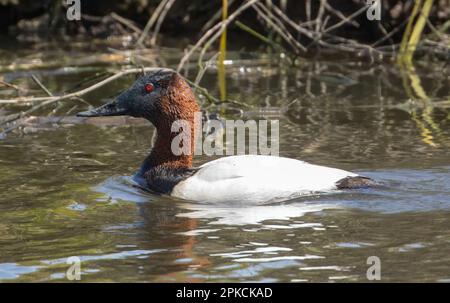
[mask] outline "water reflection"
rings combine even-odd
[[[208,225],[257,225],[267,220],[286,220],[301,217],[308,213],[319,212],[328,209],[352,208],[383,213],[389,213],[423,211],[432,211],[442,209],[450,209],[450,202],[447,184],[450,173],[450,167],[441,167],[441,168],[417,170],[381,170],[369,172],[358,172],[377,180],[384,185],[380,188],[338,192],[334,194],[311,195],[297,198],[283,202],[255,205],[245,205],[237,203],[208,203],[177,201],[170,198],[165,198],[166,203],[176,204],[180,212],[175,215],[178,217],[196,219],[208,219]],[[131,177],[118,177],[109,179],[94,188],[105,196],[99,200],[117,201],[132,201],[137,203],[150,202],[161,198],[135,187]],[[287,228],[314,227],[314,224],[292,224],[284,226],[269,226],[273,228]],[[199,232],[211,232],[215,229],[196,231]]]
[[[419,227],[417,211],[432,213],[440,209],[450,209],[449,192],[438,182],[446,182],[449,174],[448,167],[428,170],[392,170],[371,172],[371,176],[384,181],[387,186],[380,190],[366,190],[322,196],[304,197],[281,203],[265,205],[222,205],[202,203],[188,203],[155,196],[133,187],[131,179],[125,177],[111,178],[95,188],[111,201],[133,201],[137,204],[145,224],[142,228],[154,230],[174,225],[182,227],[173,231],[173,235],[166,234],[166,240],[178,235],[182,236],[182,250],[171,262],[180,266],[179,271],[160,276],[158,281],[175,281],[179,278],[196,281],[248,280],[259,281],[290,281],[294,282],[321,281],[326,277],[328,281],[354,281],[364,279],[364,259],[373,254],[387,256],[379,246],[387,240],[386,230],[377,223],[371,228],[352,221],[351,217],[359,218],[358,212],[346,219],[349,210],[356,209],[372,212],[373,216],[365,214],[377,222],[391,221],[392,234],[399,230],[409,231],[399,238],[407,238],[406,243],[397,245],[388,244],[388,253],[414,253],[434,246],[429,242],[417,241],[413,231]],[[340,250],[349,251],[361,250],[352,254],[357,259],[347,258],[343,261],[333,254]],[[267,274],[275,269],[287,273],[271,277]],[[417,219],[398,219],[394,214],[411,213],[404,217]],[[170,208],[170,213],[161,213],[162,208]],[[177,218],[188,219],[181,226]],[[378,214],[390,214],[392,220]],[[443,241],[450,241],[450,235]],[[154,216],[159,218],[156,222]]]
[[[285,202],[252,205],[193,203],[147,193],[132,186],[130,175],[139,167],[151,144],[152,126],[127,120],[117,123],[111,120],[83,125],[71,119],[52,121],[43,116],[0,140],[0,281],[66,281],[66,257],[79,256],[82,260],[82,281],[286,281],[291,282],[328,281],[366,281],[367,256],[379,256],[382,262],[382,281],[448,281],[450,264],[448,253],[450,246],[450,191],[448,95],[448,71],[432,64],[416,67],[414,74],[402,75],[396,67],[388,65],[373,66],[354,62],[301,62],[293,68],[263,54],[245,54],[229,52],[226,72],[227,98],[245,102],[249,107],[213,105],[199,95],[199,100],[207,113],[225,118],[280,119],[280,155],[358,172],[383,182],[384,188],[296,198]],[[89,64],[69,69],[31,67],[52,92],[70,91],[78,83],[95,76],[108,62],[101,62],[93,67]],[[0,62],[5,81],[12,81],[32,91],[34,83],[25,77],[36,55],[22,56],[10,53],[11,58]],[[172,50],[154,51],[150,53],[120,52],[120,56],[147,64],[171,66],[179,62],[180,52]],[[84,97],[86,102],[97,105],[126,87],[134,80],[130,76]],[[215,97],[220,95],[217,85],[217,72],[214,66],[206,72],[201,82]],[[52,114],[63,117],[73,106],[86,107],[85,103],[66,102]],[[61,51],[46,53],[42,61],[60,65]],[[23,110],[21,106],[4,106],[0,115]],[[209,157],[196,157],[196,165],[209,161]],[[10,69],[11,64],[24,68],[23,72]],[[82,52],[79,57],[89,57]]]

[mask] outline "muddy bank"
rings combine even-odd
[[[13,35],[36,34],[46,38],[54,35],[107,37],[113,35],[133,32],[132,28],[123,24],[110,15],[114,13],[129,20],[138,28],[142,29],[161,1],[151,0],[129,0],[112,2],[104,0],[92,1],[80,1],[82,17],[80,21],[69,21],[66,17],[67,6],[64,1],[0,0],[0,32]],[[414,0],[386,1],[382,1],[381,21],[371,21],[367,19],[366,13],[361,13],[345,24],[338,26],[328,33],[341,37],[353,39],[365,43],[370,43],[378,40],[399,27],[385,42],[390,43],[398,43],[401,39],[405,24],[411,12]],[[196,38],[208,28],[208,22],[216,20],[221,9],[222,1],[198,0],[200,1],[174,1],[161,25],[160,32],[173,36],[183,37],[187,36]],[[320,16],[323,21],[322,26],[329,28],[341,22],[347,17],[362,9],[366,4],[365,0],[346,1],[338,0],[328,0],[321,5],[321,1],[300,0],[302,1],[282,1],[274,3],[278,6],[295,22],[299,24],[313,20]],[[434,1],[429,19],[432,24],[438,26],[450,19],[450,0],[445,0]],[[267,32],[264,22],[257,15],[254,10],[247,10],[238,18],[253,29],[263,32]],[[230,12],[246,2],[241,0],[229,1]],[[237,26],[232,26],[229,31],[243,33]],[[302,42],[303,36],[294,37]]]

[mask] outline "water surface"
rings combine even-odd
[[[150,194],[133,187],[130,177],[138,167],[150,148],[154,128],[148,124],[109,123],[28,125],[9,134],[0,143],[0,281],[66,281],[67,257],[78,256],[81,260],[82,281],[140,281],[161,282],[180,281],[217,282],[221,281],[300,282],[366,281],[367,257],[380,257],[382,281],[450,281],[450,169],[449,72],[439,64],[418,65],[414,74],[403,75],[393,64],[373,66],[357,62],[323,61],[300,62],[293,68],[280,59],[258,53],[231,52],[226,72],[228,98],[249,104],[250,108],[235,106],[208,106],[203,98],[199,99],[207,113],[230,119],[278,119],[280,123],[280,155],[357,172],[383,182],[384,188],[296,198],[289,201],[258,205],[196,203]],[[60,61],[61,56],[72,56],[73,61],[86,57],[91,50],[48,49],[41,56],[34,51],[1,51],[0,58],[4,80],[28,87],[31,94],[40,95],[39,89],[27,75],[34,72],[54,93],[72,90],[81,82],[100,76],[108,68],[119,68],[122,63],[77,62],[72,70]],[[125,77],[86,96],[85,101],[93,105],[99,105],[132,83],[134,77]],[[150,65],[174,66],[184,53],[178,49],[164,49],[140,58]],[[62,116],[88,108],[84,102],[74,100],[61,103],[51,115]],[[201,82],[213,95],[218,96],[217,70],[213,67],[206,72]],[[410,80],[416,76],[430,99],[422,100],[416,97]],[[3,111],[18,112],[22,106],[2,106]],[[198,165],[211,159],[206,155],[194,158]],[[2,98],[12,97],[11,90],[0,90]],[[195,67],[189,71],[189,77],[195,77]],[[49,109],[34,114],[48,115]],[[55,63],[44,67],[38,62]]]

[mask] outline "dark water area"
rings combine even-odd
[[[302,282],[367,281],[368,257],[377,256],[381,262],[381,281],[450,281],[450,159],[449,68],[440,63],[417,63],[414,71],[404,72],[392,63],[373,65],[350,60],[299,60],[294,67],[277,54],[229,51],[225,69],[228,98],[251,106],[211,106],[199,95],[199,102],[207,113],[230,119],[277,119],[280,124],[280,155],[319,164],[353,171],[383,182],[382,188],[301,197],[288,201],[256,205],[199,203],[179,200],[144,192],[132,186],[131,177],[150,149],[154,128],[150,124],[54,123],[18,128],[0,141],[0,281],[66,281],[67,257],[78,256],[81,260],[81,281],[217,282],[221,281]],[[184,53],[177,48],[163,48],[143,53],[105,49],[105,54],[99,53],[100,47],[93,42],[90,46],[60,47],[45,45],[16,49],[4,46],[0,52],[0,74],[3,80],[27,88],[27,95],[43,95],[29,75],[34,74],[53,92],[66,92],[85,87],[113,68],[117,69],[133,59],[149,66],[175,67]],[[135,77],[126,76],[84,96],[84,100],[93,106],[101,104],[130,85]],[[87,109],[88,104],[79,100],[65,100],[53,108],[41,109],[33,115],[73,116],[75,112]],[[200,82],[212,95],[219,96],[217,67],[213,64]],[[0,104],[0,115],[26,109],[21,105]],[[0,88],[0,99],[15,98],[17,91]],[[197,73],[196,62],[192,62],[187,75],[192,80]],[[210,161],[210,157],[203,155],[195,158],[195,165]],[[427,98],[417,98],[417,92],[423,89]]]

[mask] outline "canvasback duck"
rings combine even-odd
[[[177,155],[173,154],[171,143],[178,133],[170,131],[173,121],[185,120],[194,125],[194,114],[200,110],[192,90],[182,76],[170,69],[161,69],[139,77],[130,88],[123,92],[112,101],[95,109],[79,113],[81,117],[128,115],[147,119],[156,127],[157,136],[153,147],[133,179],[141,186],[158,193],[193,201],[218,202],[258,202],[277,201],[301,195],[372,186],[378,184],[372,179],[339,169],[315,165],[293,159],[273,156],[251,155],[228,156],[208,162],[197,168],[192,168],[192,153]],[[191,146],[193,151],[195,127],[191,127]]]

